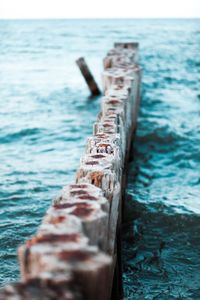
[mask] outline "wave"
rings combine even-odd
[[[20,129],[19,131],[12,133],[8,133],[5,135],[1,135],[0,138],[0,142],[3,144],[11,143],[19,141],[22,139],[27,137],[31,139],[44,135],[44,129],[42,128],[27,128],[23,129]]]

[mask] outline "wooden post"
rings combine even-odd
[[[29,280],[25,282],[21,282],[15,283],[8,285],[0,290],[0,300],[48,300],[53,300],[57,299],[68,300],[84,300],[82,295],[77,286],[72,283],[72,279],[68,280],[68,282],[65,278],[65,285],[62,278],[56,280],[58,281],[53,280],[53,275],[48,277],[41,278],[41,274],[38,278],[34,278],[33,280]]]
[[[103,79],[105,94],[102,99],[101,110],[94,125],[93,135],[87,139],[85,152],[80,161],[80,166],[77,171],[75,182],[64,187],[59,196],[55,199],[44,217],[36,235],[19,248],[18,253],[21,272],[21,282],[7,287],[0,294],[0,300],[12,300],[14,295],[21,300],[36,299],[41,295],[46,299],[81,300],[120,300],[123,296],[122,267],[121,258],[121,228],[127,167],[133,135],[135,131],[140,99],[140,92],[141,70],[137,63],[138,43],[116,43],[115,48],[110,51],[104,60],[104,66]],[[98,95],[100,92],[83,58],[76,61],[93,95]],[[27,298],[22,297],[27,294]]]
[[[97,84],[94,79],[94,78],[89,69],[86,63],[84,58],[82,57],[77,60],[76,61],[77,64],[88,86],[91,92],[92,96],[97,96],[101,94],[101,92]]]
[[[139,43],[135,42],[123,42],[125,43],[121,42],[116,42],[118,43],[114,43],[114,47],[117,48],[132,49],[138,49],[139,45]]]

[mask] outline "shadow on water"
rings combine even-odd
[[[125,299],[200,299],[199,283],[200,271],[199,251],[200,241],[199,235],[200,229],[200,221],[198,216],[187,214],[175,214],[162,204],[153,205],[150,208],[148,204],[141,203],[134,201],[132,196],[127,196],[126,213],[129,221],[123,225],[123,253],[124,273]]]

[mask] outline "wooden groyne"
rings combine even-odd
[[[59,196],[55,199],[44,217],[36,235],[19,248],[18,252],[21,275],[21,281],[5,287],[0,293],[0,300],[26,300],[30,299],[39,300],[76,300],[80,299],[97,300],[122,299],[122,276],[120,251],[121,249],[120,234],[126,179],[127,166],[133,135],[135,131],[140,98],[140,90],[141,70],[138,64],[138,43],[116,43],[114,48],[110,50],[104,60],[103,85],[105,93],[101,103],[101,109],[93,128],[93,135],[87,139],[85,152],[80,161],[80,166],[76,174],[76,178],[74,182],[64,187]]]
[[[94,78],[87,65],[84,58],[82,57],[77,60],[76,61],[77,64],[86,82],[91,93],[91,97],[93,97],[97,96],[101,94],[101,92],[97,84],[94,79]]]

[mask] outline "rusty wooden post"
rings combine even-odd
[[[92,96],[97,96],[101,94],[101,92],[97,84],[94,79],[94,78],[89,69],[84,58],[82,57],[77,60],[76,61],[77,64],[88,86],[90,90]]]
[[[81,300],[120,300],[123,296],[122,267],[121,258],[121,228],[127,167],[131,144],[136,127],[137,116],[139,107],[140,93],[141,70],[138,64],[138,43],[116,43],[115,48],[109,51],[104,61],[103,83],[105,93],[101,103],[101,111],[98,115],[94,128],[93,136],[89,137],[86,144],[85,152],[80,161],[80,165],[77,171],[75,181],[64,187],[59,196],[55,199],[44,217],[41,225],[35,235],[23,245],[19,247],[18,253],[21,272],[21,282],[7,287],[0,292],[0,300],[12,300],[14,296],[21,300],[35,299],[40,300],[41,296],[46,299]],[[100,94],[99,90],[83,59],[78,59],[78,64],[90,88],[93,95]]]

